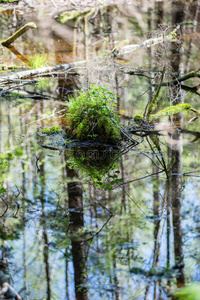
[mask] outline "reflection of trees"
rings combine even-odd
[[[45,178],[44,163],[42,163],[40,167],[40,174],[41,188],[40,199],[42,208],[41,221],[42,229],[43,249],[43,256],[45,268],[46,284],[46,300],[50,300],[51,299],[51,295],[50,272],[49,253],[49,247],[47,229],[45,207]]]
[[[8,246],[7,248],[4,242],[3,242],[0,249],[0,299],[5,299],[10,300],[14,299],[19,300],[23,300],[11,285],[13,285],[13,282],[10,274],[9,257],[11,253],[8,252],[10,252],[8,248]],[[11,282],[12,280],[12,284]]]
[[[70,214],[69,223],[70,221],[70,228],[72,252],[72,256],[74,268],[74,274],[75,288],[76,300],[88,300],[88,294],[86,286],[87,282],[87,264],[86,249],[86,245],[84,236],[85,235],[81,236],[81,231],[84,226],[83,201],[83,197],[82,184],[76,181],[72,181],[67,184],[68,194],[68,206]],[[65,166],[66,174],[72,180],[77,177],[76,173],[71,169]],[[67,272],[66,273],[66,282],[67,286],[66,287],[67,291],[68,291]],[[66,268],[67,270],[67,263]],[[68,292],[67,293],[68,298]]]
[[[75,236],[80,232],[84,225],[83,216],[83,206],[82,191],[82,187],[81,183],[73,181],[68,184],[69,209],[70,211],[70,229],[72,236],[75,235],[72,239],[72,255],[74,268],[75,290],[77,300],[84,300],[88,299],[88,294],[86,286],[87,280],[87,268],[86,264],[87,260],[86,253],[86,244],[84,241],[84,237],[82,240],[81,236]]]
[[[91,265],[98,270],[98,275],[93,275],[99,282],[99,286],[105,287],[102,278],[110,279],[108,295],[116,299],[120,298],[120,288],[124,283],[118,272],[118,266],[130,269],[133,262],[138,262],[144,265],[144,261],[141,262],[134,243],[137,238],[137,231],[139,231],[141,240],[141,249],[145,248],[147,243],[155,239],[151,244],[153,252],[151,262],[146,268],[156,268],[165,263],[161,261],[163,255],[161,235],[163,220],[163,207],[167,209],[167,227],[166,231],[167,249],[166,259],[168,268],[174,264],[173,253],[175,257],[175,264],[180,267],[181,260],[183,256],[183,249],[181,221],[181,188],[182,142],[182,134],[175,128],[174,133],[169,136],[176,142],[176,146],[170,145],[168,152],[168,163],[169,171],[165,194],[162,200],[163,183],[162,178],[158,174],[161,170],[161,165],[154,154],[153,165],[153,175],[152,180],[153,192],[148,199],[152,200],[152,222],[148,229],[135,221],[136,217],[141,220],[144,216],[139,210],[140,215],[138,217],[138,207],[131,202],[131,195],[139,207],[143,209],[145,198],[148,194],[148,184],[151,174],[145,173],[144,185],[137,178],[142,177],[141,170],[138,166],[141,156],[136,161],[135,156],[123,156],[121,163],[120,176],[129,181],[130,185],[123,186],[123,190],[111,191],[106,192],[101,190],[94,197],[105,198],[106,204],[115,214],[112,227],[106,226],[97,239],[94,234],[96,246],[94,255],[98,256],[98,260],[92,260],[90,255],[88,259]],[[66,168],[64,179],[68,192],[68,201],[66,201],[65,212],[69,210],[70,229],[66,234],[67,239],[70,231],[70,241],[74,270],[74,276],[76,295],[76,299],[88,299],[87,285],[87,263],[85,238],[83,233],[84,219],[82,186],[73,170]],[[43,247],[43,265],[45,269],[47,288],[47,299],[51,297],[50,283],[50,263],[49,258],[48,216],[45,210],[47,202],[44,198],[47,187],[46,179],[49,169],[44,168],[44,163],[37,168],[40,175],[40,192],[42,211],[41,219]],[[180,71],[181,53],[181,44],[178,44],[180,50],[176,49],[177,45],[175,42],[172,46],[171,66],[176,74]],[[60,97],[64,96],[64,90],[68,93],[74,90],[77,81],[59,78],[58,87],[61,92]],[[171,99],[176,99],[178,104],[182,100],[181,91],[172,80],[171,85]],[[94,228],[96,224],[95,232],[98,232],[100,208],[95,206],[94,215],[91,207],[91,223]],[[69,248],[66,247],[66,277],[67,299],[69,298],[68,267],[68,257]],[[154,286],[154,297],[158,295],[162,288],[158,286],[161,279],[155,279]],[[180,268],[177,277],[177,284],[184,283],[184,275],[183,268]],[[13,119],[11,114],[6,124],[10,131],[10,143],[12,134]],[[177,121],[181,128],[182,122],[181,115],[170,119],[172,127]],[[140,167],[146,172],[149,172],[150,159]],[[35,110],[42,109],[39,119],[46,110],[39,101]],[[24,268],[26,268],[27,251],[24,237]],[[149,229],[151,237],[146,239],[142,245],[142,238]],[[162,24],[162,11],[159,12],[156,24]],[[147,298],[152,292],[150,284],[146,291]],[[112,22],[110,16],[105,15],[105,23]],[[120,82],[120,76],[116,71],[117,81],[117,90]],[[161,9],[164,2],[160,1],[156,5]],[[24,183],[26,169],[22,164]],[[26,270],[24,270],[24,287],[26,284]],[[66,225],[58,229],[66,232]],[[154,66],[154,55],[152,55],[152,63],[150,67]],[[130,182],[135,177],[134,187]],[[172,9],[177,12],[175,5],[175,0]],[[124,95],[124,89],[120,89],[120,94]],[[59,173],[52,161],[52,167]],[[103,210],[101,220],[106,216]],[[174,241],[174,254],[171,246]],[[52,207],[56,210],[56,205],[51,203]],[[144,210],[148,215],[148,206]],[[28,149],[31,143],[26,143]],[[23,210],[23,220],[26,214]],[[150,224],[145,219],[144,224]],[[170,236],[172,232],[175,240]],[[149,255],[145,253],[145,260]],[[102,17],[99,13],[96,17]],[[30,171],[30,177],[34,174]],[[56,232],[55,227],[51,230]],[[158,52],[161,58],[162,53]],[[177,16],[173,16],[175,21]],[[2,146],[4,141],[1,139]],[[68,178],[71,182],[67,183]],[[141,149],[146,151],[145,147]],[[27,156],[31,154],[30,150]],[[87,26],[91,26],[88,22]]]
[[[181,191],[182,187],[181,180],[181,172],[182,150],[182,137],[180,133],[176,130],[172,137],[177,143],[175,147],[171,145],[170,146],[168,153],[171,166],[170,171],[170,189],[169,191],[170,201],[172,205],[173,224],[174,238],[174,247],[175,263],[178,264],[183,258],[183,243],[182,239],[181,216]],[[177,74],[181,73],[182,51],[182,42],[178,45],[172,42],[172,55],[171,64],[173,71]],[[172,1],[172,21],[175,26],[178,23],[182,23],[184,20],[184,14],[185,6],[181,1],[181,6],[179,1]],[[183,98],[182,93],[180,88],[173,90],[172,86],[172,95],[174,100],[176,104],[183,103]],[[177,283],[180,284],[185,282],[184,276],[183,267],[180,267],[179,272],[177,276]],[[182,114],[177,114],[177,116],[170,121],[176,124],[181,124],[178,126],[182,127]]]
[[[160,195],[160,181],[158,172],[159,170],[157,166],[158,160],[156,157],[153,161],[153,169],[154,177],[152,178],[153,188],[153,204],[154,226],[154,250],[152,267],[154,268],[159,265],[159,258],[161,243],[161,231],[163,208],[166,207],[167,224],[166,225],[166,239],[167,251],[166,255],[167,261],[167,268],[170,268],[171,248],[171,243],[172,239],[170,239],[171,227],[171,213],[172,215],[172,224],[173,232],[175,264],[173,268],[178,270],[176,276],[177,284],[184,284],[185,280],[182,261],[183,259],[183,247],[181,221],[181,191],[182,187],[181,180],[182,143],[182,134],[175,126],[181,129],[182,127],[182,114],[179,114],[169,120],[173,129],[174,127],[174,132],[170,134],[170,139],[174,143],[168,146],[168,170],[166,174],[167,179],[165,187],[165,196],[164,194],[165,207]],[[171,66],[174,73],[179,77],[181,64],[182,46],[181,42],[176,43],[172,41],[171,46]],[[172,5],[172,22],[174,26],[184,21],[184,4],[173,0]],[[174,76],[174,85],[172,80],[170,93],[173,100],[173,104],[179,104],[183,102],[181,87],[177,85],[176,78]],[[162,0],[157,7],[157,24],[162,25],[163,7]],[[154,282],[154,300],[158,295],[157,287],[160,280]],[[151,51],[149,51],[150,67],[152,64],[152,59],[155,55],[151,56]],[[145,298],[148,295],[150,286],[147,284]],[[152,91],[150,88],[150,99],[152,99]],[[162,57],[162,55],[159,51],[159,56],[156,57]],[[151,26],[151,17],[149,23]]]

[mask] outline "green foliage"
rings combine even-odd
[[[13,153],[14,153],[14,156],[19,157],[23,155],[23,149],[21,148],[16,148]]]
[[[60,127],[56,126],[54,126],[47,128],[43,128],[41,131],[41,133],[49,134],[58,133],[61,131]]]
[[[47,64],[47,54],[43,54],[45,53],[41,54],[37,54],[32,57],[29,59],[30,67],[34,69],[36,69],[40,67],[46,66]]]
[[[108,176],[108,173],[113,167],[114,162],[118,159],[120,150],[115,145],[121,141],[121,134],[120,130],[119,119],[117,115],[115,115],[109,105],[115,105],[114,103],[116,96],[104,88],[93,85],[91,85],[87,91],[81,90],[76,98],[71,98],[68,104],[68,113],[66,117],[68,123],[67,134],[70,138],[74,138],[79,141],[80,145],[72,148],[68,153],[71,163],[71,167],[75,168],[87,174],[92,179],[95,181],[95,185],[107,189],[112,189],[113,185],[120,182],[117,178],[116,174]],[[106,148],[105,144],[113,145],[112,149]],[[80,144],[87,141],[87,146]],[[104,183],[106,177],[107,183]]]
[[[174,295],[177,300],[199,300],[200,290],[200,283],[193,283],[189,285],[178,291],[176,291]]]
[[[174,106],[168,107],[158,112],[157,113],[150,116],[150,120],[155,120],[163,116],[167,116],[177,114],[183,111],[187,111],[191,109],[192,107],[191,105],[187,103],[182,103],[184,104],[179,104]]]
[[[68,104],[68,113],[66,117],[67,121],[69,125],[67,129],[66,128],[68,134],[81,141],[86,140],[90,140],[107,143],[115,144],[121,140],[120,126],[118,121],[119,119],[117,115],[113,113],[109,105],[111,102],[114,106],[115,95],[111,93],[107,90],[98,86],[92,85],[89,89],[85,91],[81,91],[76,98],[71,98]]]
[[[19,148],[17,148],[12,152],[8,152],[4,154],[0,154],[0,173],[2,176],[2,174],[8,167],[10,159],[11,161],[14,157],[18,157],[22,155],[23,153],[23,149]],[[6,189],[2,186],[2,179],[1,177],[0,184],[0,194],[4,193],[5,191],[6,193]]]
[[[115,185],[118,185],[124,181],[124,178],[118,178],[120,171],[116,170],[113,170],[114,169],[118,166],[114,165],[113,165],[111,169],[114,172],[111,174],[110,172],[106,174],[106,178],[101,177],[100,180],[93,180],[95,181],[94,185],[99,188],[104,188],[106,190],[112,190]]]
[[[0,154],[0,171],[3,171],[7,169],[9,160],[13,159],[14,157],[12,153],[10,152],[5,153],[7,154]]]

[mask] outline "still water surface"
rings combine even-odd
[[[162,129],[159,152],[152,137],[139,130],[131,135],[138,144],[130,147],[125,143],[121,149],[110,176],[117,175],[117,179],[109,189],[97,188],[89,176],[73,164],[72,149],[65,149],[62,134],[47,137],[40,133],[41,129],[50,126],[65,128],[66,101],[80,89],[88,87],[92,83],[105,88],[119,96],[115,100],[121,123],[134,129],[132,118],[137,114],[143,114],[148,101],[152,98],[165,66],[164,82],[172,83],[161,87],[159,109],[181,103],[190,103],[194,109],[199,109],[199,75],[181,83],[173,84],[172,80],[197,69],[199,65],[200,19],[198,1],[194,1],[190,5],[185,1],[136,2],[82,10],[75,14],[73,9],[70,15],[65,12],[52,16],[46,7],[46,14],[37,11],[4,8],[0,14],[0,40],[5,39],[30,20],[35,22],[39,28],[29,31],[14,43],[15,50],[1,47],[1,76],[29,68],[29,59],[42,56],[46,67],[86,60],[88,61],[68,72],[57,72],[44,77],[1,85],[0,116],[1,153],[14,152],[14,156],[1,174],[2,186],[7,190],[1,193],[1,229],[0,233],[1,253],[1,271],[9,277],[10,283],[24,299],[116,299],[168,299],[176,289],[200,280],[200,257],[199,253],[200,239],[200,207],[199,190],[200,164],[199,119],[193,120],[195,113],[184,112],[171,118],[165,116],[159,120],[156,129]],[[178,24],[182,24],[175,41],[165,41],[153,47],[143,47],[124,55],[111,55],[111,51],[120,41],[129,40],[129,44],[140,44],[149,38],[156,38],[170,33]]]

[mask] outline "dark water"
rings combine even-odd
[[[8,160],[8,165],[1,172],[1,186],[6,190],[0,194],[1,206],[0,242],[1,246],[1,271],[24,299],[124,299],[168,299],[178,289],[186,284],[200,281],[200,234],[199,230],[200,214],[199,184],[200,166],[199,118],[193,122],[194,112],[184,112],[172,117],[163,117],[157,123],[155,130],[161,130],[159,150],[155,143],[155,137],[141,130],[134,131],[132,116],[144,113],[146,105],[153,97],[165,66],[163,83],[170,82],[161,88],[159,96],[159,110],[180,103],[190,103],[194,109],[199,109],[199,75],[177,84],[172,81],[199,68],[199,22],[200,18],[198,2],[177,1],[171,2],[160,1],[151,4],[147,0],[91,9],[80,13],[74,19],[65,14],[66,23],[62,24],[58,14],[54,17],[47,11],[46,15],[29,10],[5,9],[0,13],[0,40],[5,39],[30,20],[38,25],[37,30],[30,30],[13,44],[20,54],[16,54],[16,50],[1,47],[2,76],[28,68],[28,59],[43,55],[44,65],[50,66],[87,60],[84,64],[71,70],[70,74],[62,72],[43,77],[1,85],[0,114],[1,154],[13,152],[13,159],[1,159],[1,168]],[[134,146],[124,143],[119,152],[110,176],[118,175],[110,189],[97,188],[94,181],[73,160],[73,149],[65,149],[62,134],[54,135],[49,138],[39,133],[42,128],[52,126],[65,127],[66,101],[80,89],[88,87],[92,83],[105,88],[119,96],[115,99],[121,123],[125,126],[132,126],[132,137],[138,144]],[[143,47],[124,55],[111,56],[110,52],[120,41],[128,39],[130,44],[140,44],[149,38],[156,38],[170,33],[178,24],[182,24],[175,40],[162,42],[153,47]],[[105,174],[102,182],[112,179]],[[1,278],[1,285],[5,280]]]

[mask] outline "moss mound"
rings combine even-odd
[[[87,91],[81,91],[76,98],[71,98],[68,104],[68,113],[66,117],[67,119],[68,126],[66,129],[67,133],[71,138],[75,138],[79,141],[88,141],[88,140],[111,144],[114,145],[118,143],[121,139],[120,125],[119,124],[117,115],[113,113],[113,112],[109,106],[115,99],[115,95],[111,93],[105,89],[97,86],[91,85]]]

